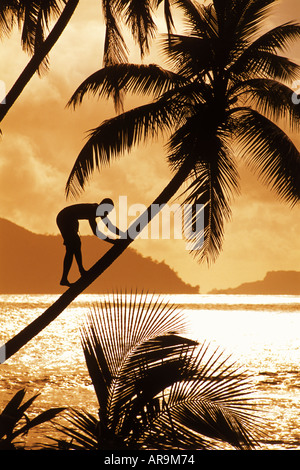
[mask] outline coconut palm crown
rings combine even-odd
[[[78,88],[68,103],[76,107],[88,93],[107,98],[114,96],[116,88],[121,92],[129,92],[154,97],[151,102],[122,113],[104,122],[90,132],[88,139],[77,158],[68,179],[66,189],[67,194],[78,195],[95,169],[99,169],[138,144],[161,133],[167,138],[167,158],[179,182],[173,193],[185,182],[184,201],[204,206],[204,243],[198,252],[200,259],[215,260],[221,249],[224,233],[224,225],[231,215],[230,203],[233,195],[239,190],[239,177],[237,167],[237,158],[243,158],[246,162],[279,197],[292,205],[298,202],[300,193],[300,152],[280,125],[285,121],[294,129],[299,128],[300,107],[293,105],[291,84],[299,75],[300,67],[281,53],[300,37],[300,25],[292,22],[286,23],[261,33],[261,27],[276,0],[216,0],[204,5],[186,0],[179,0],[174,3],[184,11],[187,27],[187,34],[171,34],[161,43],[168,62],[168,69],[155,65],[118,64],[101,69],[87,78]]]

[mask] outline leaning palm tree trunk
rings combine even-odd
[[[138,219],[130,226],[127,232],[127,238],[118,240],[108,252],[89,269],[85,275],[76,282],[64,293],[41,315],[11,339],[3,346],[1,357],[3,362],[13,355],[38,334],[47,326],[80,294],[100,276],[125,250],[134,240],[137,236],[139,232],[143,230],[155,215],[150,207],[155,204],[158,209],[157,213],[164,207],[177,192],[187,178],[191,170],[193,163],[187,160],[181,167],[169,183],[156,199]],[[132,236],[133,231],[136,236]]]
[[[2,121],[25,87],[38,69],[41,64],[57,41],[68,24],[80,0],[69,0],[56,23],[44,42],[38,50],[33,56],[21,74],[5,97],[4,104],[1,105],[0,110],[0,122]]]

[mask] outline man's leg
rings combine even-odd
[[[76,244],[74,240],[74,247],[73,245],[74,253],[79,270],[80,274],[83,275],[86,271],[83,266],[82,259],[81,245],[81,241],[79,236],[77,236],[76,239]]]
[[[68,280],[68,275],[71,268],[72,263],[73,259],[73,255],[74,255],[73,251],[70,247],[66,246],[66,251],[64,260],[63,265],[63,272],[60,284],[62,285],[69,286],[71,285],[69,281]]]

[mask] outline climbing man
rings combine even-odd
[[[69,286],[72,284],[68,281],[68,275],[71,268],[74,255],[78,266],[80,274],[83,275],[86,271],[83,266],[81,248],[81,240],[78,233],[80,220],[88,220],[93,233],[95,235],[99,238],[114,244],[118,239],[111,238],[101,232],[100,231],[97,225],[96,218],[100,217],[103,223],[109,230],[113,234],[119,236],[123,233],[116,227],[112,223],[108,218],[108,214],[113,210],[114,204],[112,200],[106,197],[100,204],[94,203],[85,203],[68,206],[61,210],[57,216],[56,222],[62,236],[66,250],[63,265],[63,272],[60,285]]]

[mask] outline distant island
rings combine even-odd
[[[266,274],[265,279],[252,282],[244,283],[237,287],[220,290],[215,289],[210,292],[210,294],[232,294],[267,295],[300,295],[300,272],[296,271],[271,271]]]
[[[64,250],[61,237],[57,235],[41,235],[33,233],[5,219],[0,219],[0,294],[52,294],[60,293],[66,289],[59,285],[62,269]],[[173,294],[174,293],[195,294],[199,293],[199,286],[192,286],[186,283],[164,262],[157,262],[148,257],[144,257],[133,249],[129,247],[111,267],[86,290],[87,293],[102,293],[116,291],[130,291]],[[82,236],[82,249],[86,270],[90,267],[109,249],[110,245],[94,236]],[[75,267],[71,273],[70,282],[74,281],[79,277]]]

